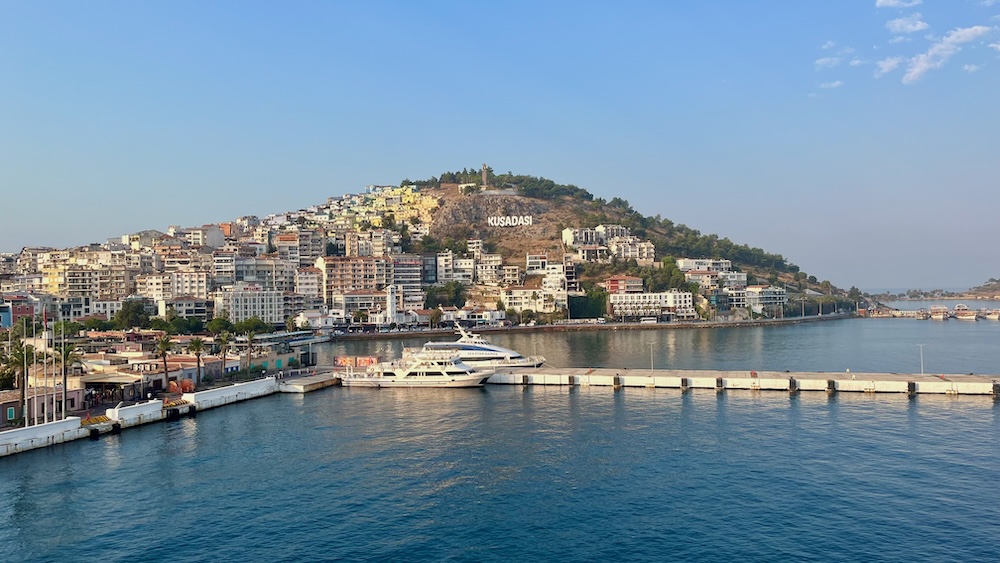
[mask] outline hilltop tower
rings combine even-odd
[[[482,168],[482,188],[484,189],[488,186],[487,181],[487,167],[486,163],[483,163]]]

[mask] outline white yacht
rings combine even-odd
[[[393,361],[372,364],[363,372],[348,371],[341,376],[343,386],[376,387],[482,387],[493,373],[491,369],[476,369],[462,362],[454,353],[442,352],[421,352]]]
[[[425,343],[423,348],[414,348],[404,349],[404,356],[413,355],[428,352],[448,352],[459,357],[464,363],[474,367],[497,368],[511,368],[540,367],[546,359],[541,356],[524,356],[511,349],[492,344],[480,335],[466,331],[462,326],[456,324],[456,333],[461,337],[455,341],[433,341]]]

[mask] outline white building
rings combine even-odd
[[[679,258],[675,261],[679,269],[684,272],[691,270],[705,270],[719,272],[724,272],[732,270],[732,264],[730,260],[722,259],[703,259]]]
[[[265,322],[277,325],[285,324],[285,316],[283,296],[282,291],[271,289],[264,289],[261,285],[244,282],[238,282],[230,286],[223,286],[220,290],[213,293],[215,312],[228,311],[230,321],[236,323],[257,317]]]

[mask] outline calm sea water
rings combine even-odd
[[[111,561],[315,561],[332,560],[575,561],[636,560],[763,561],[1000,561],[999,409],[990,398],[921,397],[730,392],[630,389],[491,386],[480,390],[330,389],[303,396],[280,395],[200,413],[198,418],[141,427],[95,442],[81,441],[0,459],[0,553],[5,561],[52,561],[95,558]],[[658,366],[748,369],[851,369],[919,368],[916,343],[925,343],[925,362],[950,372],[995,372],[1000,324],[888,320],[848,321],[763,329],[495,336],[493,340],[564,363],[648,367],[650,342]],[[402,343],[357,343],[329,345],[321,353],[391,351]]]

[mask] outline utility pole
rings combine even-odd
[[[923,348],[926,344],[916,344],[919,348],[920,352],[920,372],[922,376],[924,373],[924,365],[923,352]]]

